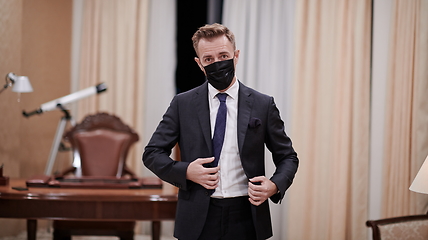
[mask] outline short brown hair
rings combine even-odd
[[[232,44],[234,50],[236,50],[235,37],[233,33],[226,27],[220,24],[216,23],[210,25],[208,24],[199,28],[194,34],[192,38],[193,46],[196,53],[198,55],[197,48],[200,40],[204,38],[207,39],[211,39],[220,36],[225,35],[227,38]]]

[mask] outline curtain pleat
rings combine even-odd
[[[146,0],[131,0],[127,1],[111,0],[86,0],[84,5],[79,85],[80,89],[96,85],[101,82],[105,82],[108,88],[105,93],[79,101],[78,110],[76,121],[80,120],[86,115],[101,111],[105,111],[117,115],[140,134],[140,141],[132,148],[128,158],[128,164],[139,175],[150,175],[151,173],[142,165],[141,156],[144,148],[166,109],[175,92],[174,76],[175,68],[175,1],[163,0],[152,1]]]
[[[298,1],[296,14],[295,57],[292,127],[294,143],[301,160],[301,164],[294,183],[289,192],[288,239],[365,239],[367,231],[364,223],[367,219],[368,195],[369,131],[370,87],[370,53],[371,1],[332,1]]]
[[[389,51],[390,55],[388,65],[387,107],[385,119],[385,139],[383,167],[382,217],[389,217],[413,214],[421,214],[426,212],[428,200],[427,196],[409,191],[409,187],[428,153],[428,107],[426,103],[428,88],[428,75],[427,71],[428,61],[428,38],[427,34],[428,30],[428,0],[407,1],[397,0],[393,2]]]
[[[149,0],[131,0],[127,1],[107,0],[89,0],[84,2],[81,55],[80,63],[79,88],[82,89],[103,82],[107,84],[107,91],[93,97],[83,99],[79,102],[76,120],[81,121],[86,115],[98,112],[107,112],[115,115],[139,133],[141,139],[143,139],[143,110],[145,87],[144,89],[145,67],[145,62],[147,58],[147,43],[149,8]],[[143,145],[141,140],[131,148],[126,164],[138,174],[142,174],[143,169],[140,158],[143,150]]]

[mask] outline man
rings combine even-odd
[[[272,97],[260,93],[243,85],[235,76],[235,70],[240,51],[236,50],[234,34],[227,28],[219,23],[200,27],[191,39],[197,55],[195,60],[207,78],[207,82],[189,91],[175,96],[148,144],[143,155],[143,162],[152,171],[163,180],[177,186],[179,190],[174,236],[181,240],[238,239],[266,239],[272,236],[272,230],[268,200],[269,197],[275,204],[280,201],[291,184],[298,167],[298,159],[291,142],[284,130],[284,124]],[[276,168],[275,173],[268,179],[265,174],[264,150],[265,146],[271,151]],[[171,150],[177,142],[180,148],[180,161],[175,161],[170,158]]]

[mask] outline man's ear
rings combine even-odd
[[[194,58],[194,59],[198,65],[205,75],[206,75],[205,70],[201,63],[199,58],[197,57]]]
[[[235,62],[234,63],[236,68],[236,64],[238,63],[239,58],[240,50],[235,50],[234,55],[235,53]]]

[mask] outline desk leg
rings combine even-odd
[[[37,220],[35,219],[27,219],[27,239],[30,240],[36,240],[37,228]]]
[[[160,240],[161,224],[161,222],[159,221],[152,221],[152,240]]]

